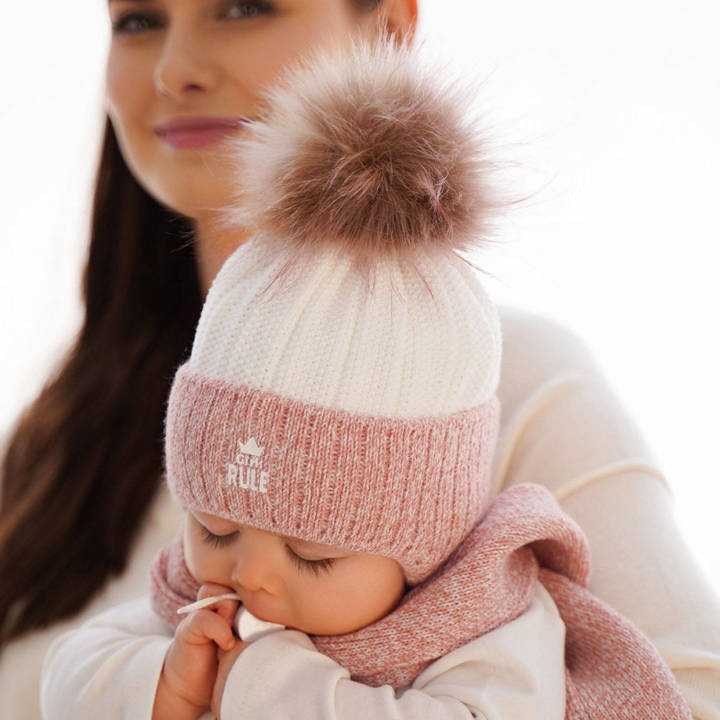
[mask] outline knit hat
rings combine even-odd
[[[502,355],[499,316],[481,282],[480,271],[463,255],[489,239],[492,217],[506,203],[492,194],[488,178],[492,163],[471,106],[473,91],[418,59],[420,50],[396,39],[354,40],[349,49],[320,49],[288,68],[280,81],[266,91],[258,120],[227,140],[222,150],[237,169],[234,204],[222,210],[226,225],[251,229],[252,235],[225,262],[208,290],[189,358],[176,373],[169,398],[165,432],[167,483],[179,504],[262,530],[396,559],[411,586],[430,576],[478,522],[489,504],[491,466],[499,422],[498,381]]]

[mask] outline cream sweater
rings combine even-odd
[[[720,602],[698,569],[679,532],[673,514],[672,497],[656,460],[580,339],[558,324],[520,309],[499,307],[503,333],[503,363],[498,393],[502,406],[500,435],[493,470],[495,492],[519,482],[538,482],[547,486],[588,535],[592,553],[591,590],[633,621],[653,640],[675,675],[697,720],[720,720]],[[29,635],[9,646],[0,658],[0,717],[4,720],[39,720],[39,676],[44,653],[57,636],[109,607],[147,593],[147,570],[158,548],[173,536],[180,522],[180,513],[163,489],[159,494],[135,547],[126,574],[112,582],[75,619]]]
[[[565,720],[565,626],[548,591],[538,581],[530,606],[520,615],[430,663],[411,684],[395,691],[388,685],[373,687],[351,680],[349,671],[316,649],[308,635],[296,630],[278,630],[251,642],[234,662],[226,681],[220,711],[221,720],[470,720],[476,718],[499,720]],[[173,638],[173,629],[153,612],[148,595],[110,609],[63,636],[49,647],[41,677],[40,696],[44,719],[49,720],[150,720],[164,658]],[[199,720],[216,720],[211,712],[206,711]]]

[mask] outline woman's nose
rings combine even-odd
[[[154,84],[159,93],[181,100],[189,89],[209,90],[216,82],[217,71],[212,59],[212,49],[206,46],[197,36],[197,32],[180,26],[174,27],[170,24],[165,33],[165,41],[154,69]]]
[[[243,528],[237,542],[235,560],[232,576],[233,582],[248,591],[264,590],[271,594],[277,594],[280,588],[281,582],[279,571],[277,554],[281,547],[281,541],[275,536],[268,532],[251,528]]]

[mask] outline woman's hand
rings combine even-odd
[[[218,670],[218,652],[222,649],[226,651],[237,649],[237,645],[246,646],[233,635],[232,622],[239,605],[238,600],[226,599],[209,608],[200,609],[189,613],[176,628],[174,638],[166,656],[162,672],[162,678],[167,689],[188,706],[204,711],[210,707]],[[216,584],[209,583],[201,586],[198,592],[197,600],[234,591],[230,588]]]
[[[241,640],[237,639],[234,647],[228,651],[224,650],[219,647],[217,651],[218,666],[216,676],[215,684],[210,705],[210,710],[216,719],[220,720],[220,708],[227,677],[236,659],[250,643],[239,641]]]

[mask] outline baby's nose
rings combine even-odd
[[[281,585],[278,561],[278,554],[283,551],[282,540],[268,532],[244,527],[237,542],[235,566],[233,570],[232,579],[235,584],[251,592],[262,590],[276,595]]]

